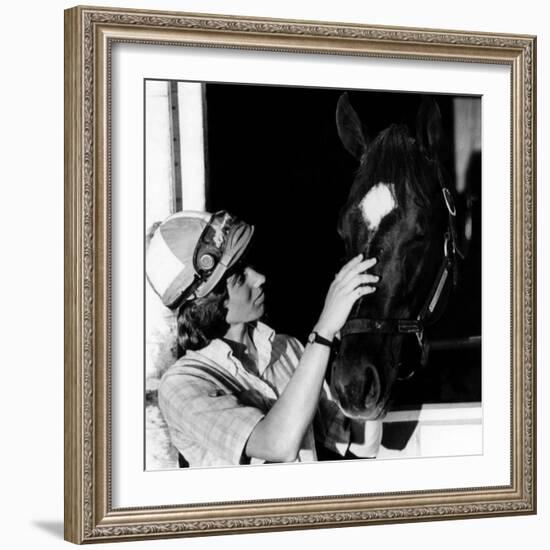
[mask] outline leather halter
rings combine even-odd
[[[421,367],[427,363],[429,348],[424,336],[424,329],[431,321],[449,277],[452,276],[453,286],[456,286],[458,273],[457,268],[456,255],[463,257],[457,246],[456,228],[455,224],[456,210],[451,192],[442,182],[441,172],[438,173],[442,193],[448,216],[448,226],[444,236],[444,246],[442,262],[430,291],[416,319],[388,319],[356,318],[348,320],[340,332],[341,339],[349,335],[366,333],[375,334],[415,334],[421,351]],[[415,374],[413,370],[409,377]]]

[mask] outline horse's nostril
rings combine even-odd
[[[354,367],[348,364],[346,369],[338,372],[331,381],[331,391],[345,414],[353,418],[362,418],[367,419],[378,412],[380,404],[379,402],[382,394],[382,386],[380,376],[375,366],[369,362],[362,362]]]
[[[365,408],[368,409],[377,405],[381,392],[380,377],[375,367],[371,365],[366,365],[364,377],[365,383],[364,387],[365,393]]]

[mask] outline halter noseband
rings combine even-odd
[[[451,192],[442,182],[441,173],[439,175],[442,193],[448,215],[448,226],[444,238],[444,252],[442,262],[430,291],[416,319],[386,319],[356,318],[348,320],[340,332],[342,340],[346,335],[367,333],[374,334],[415,334],[421,351],[421,367],[426,365],[428,357],[429,347],[424,337],[424,328],[428,325],[438,304],[450,274],[452,274],[453,286],[457,284],[457,274],[456,255],[462,256],[457,246],[457,242],[455,222],[456,210]]]

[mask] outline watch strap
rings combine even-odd
[[[313,331],[310,335],[308,339],[308,342],[312,343],[316,343],[327,346],[327,347],[332,348],[333,344],[333,342],[325,338],[315,331]]]

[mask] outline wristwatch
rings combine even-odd
[[[316,343],[326,346],[332,349],[333,342],[321,336],[315,331],[313,331],[308,337],[307,341],[311,344]]]

